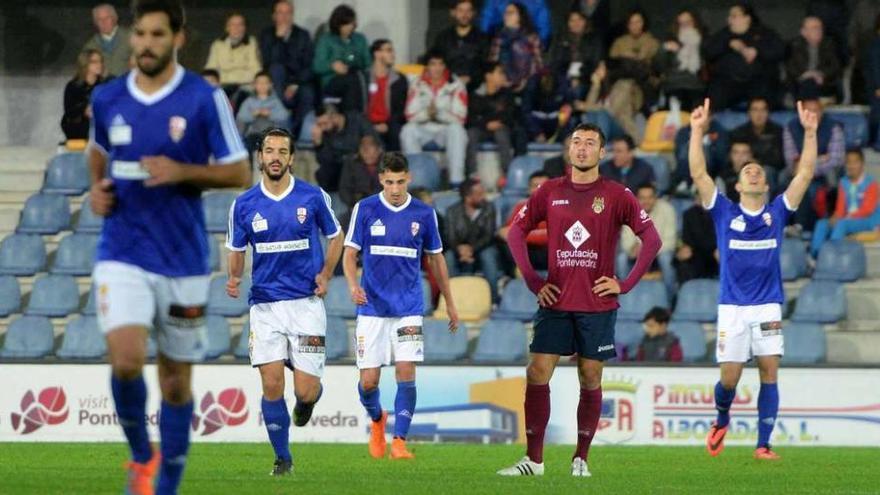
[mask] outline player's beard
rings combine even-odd
[[[267,164],[263,164],[261,165],[268,179],[272,181],[278,181],[282,180],[285,175],[289,173],[290,169],[290,164],[283,165],[281,162],[276,160]],[[270,166],[274,164],[282,165],[281,166],[280,170],[277,174],[272,172]]]
[[[136,60],[139,71],[149,77],[155,77],[166,69],[173,59],[174,52],[173,48],[161,56],[154,54],[151,50],[146,50],[141,54],[137,56]],[[155,62],[152,66],[146,66],[143,62],[143,57],[148,54],[154,58]]]

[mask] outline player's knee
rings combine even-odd
[[[168,374],[160,378],[160,387],[162,392],[162,396],[165,401],[169,403],[178,405],[188,403],[191,399],[191,391],[188,383],[181,374]]]
[[[262,382],[263,390],[263,394],[266,399],[271,401],[279,399],[283,396],[283,388],[284,386],[283,377],[275,377],[263,376]]]
[[[601,373],[598,373],[591,369],[579,368],[579,379],[581,387],[590,390],[596,389],[600,387],[602,378]]]
[[[542,384],[549,383],[550,377],[552,372],[550,367],[542,363],[533,361],[527,366],[527,381],[531,384]]]
[[[378,388],[378,379],[370,377],[362,377],[361,380],[360,385],[364,392],[368,393]]]
[[[113,374],[118,378],[125,380],[131,380],[141,375],[143,371],[144,361],[144,356],[139,356],[134,353],[122,353],[111,357],[112,369]]]

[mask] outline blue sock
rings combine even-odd
[[[395,415],[394,436],[405,439],[408,433],[414,412],[416,403],[417,394],[415,381],[407,381],[405,382],[399,382],[395,399]]]
[[[718,427],[725,427],[729,424],[730,418],[729,410],[736,393],[736,389],[727,389],[723,387],[720,381],[716,383],[714,395],[717,412],[716,423]]]
[[[382,413],[382,408],[380,402],[380,392],[378,387],[370,392],[365,392],[359,381],[358,386],[358,390],[361,402],[370,417],[373,421],[377,421],[381,419]]]
[[[286,460],[291,460],[291,456],[289,448],[289,431],[291,420],[283,397],[274,401],[269,401],[264,397],[262,400],[262,413],[269,439],[275,452],[276,457]]]
[[[152,448],[150,444],[146,426],[146,408],[147,392],[145,382],[142,375],[132,380],[122,380],[111,374],[111,388],[118,420],[128,441],[134,462],[147,463],[152,456]]]
[[[765,447],[769,448],[770,437],[774,428],[776,420],[779,404],[779,400],[778,387],[776,383],[761,383],[758,399],[758,437],[757,448]]]
[[[163,400],[161,406],[159,421],[159,427],[161,439],[161,466],[156,487],[156,495],[172,495],[177,493],[177,489],[181,481],[184,468],[190,440],[189,434],[193,411],[193,401],[180,405],[172,405]]]

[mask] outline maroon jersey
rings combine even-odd
[[[653,229],[653,223],[630,190],[619,183],[601,178],[590,184],[574,184],[567,175],[545,182],[531,197],[525,207],[519,211],[516,222],[527,233],[543,221],[547,221],[549,282],[562,289],[558,301],[550,308],[561,311],[600,312],[613,310],[619,307],[616,296],[601,297],[591,292],[596,280],[603,276],[614,277],[616,253],[622,226],[627,224],[637,235],[648,229]]]

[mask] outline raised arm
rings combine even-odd
[[[714,182],[707,172],[706,160],[702,143],[704,134],[709,122],[709,110],[710,100],[706,98],[702,106],[699,106],[692,111],[690,119],[691,132],[688,153],[689,168],[691,177],[697,188],[702,204],[706,205],[711,202],[716,190]]]
[[[795,174],[784,194],[789,207],[797,208],[804,196],[813,178],[817,159],[817,136],[818,118],[817,114],[804,108],[802,102],[798,100],[797,105],[799,120],[804,129],[804,142]]]

